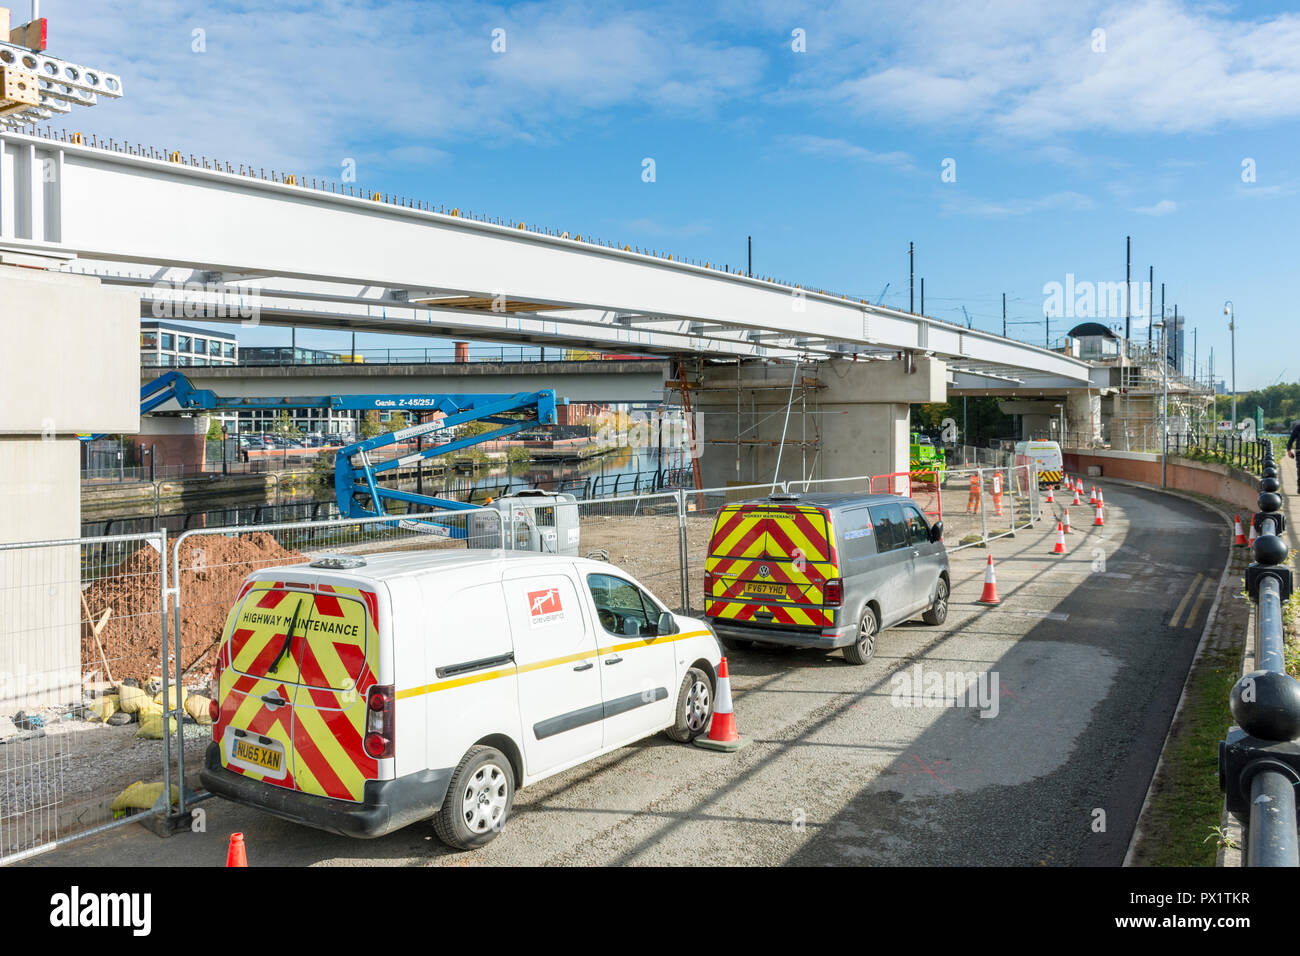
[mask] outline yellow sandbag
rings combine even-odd
[[[210,699],[204,696],[196,694],[191,694],[185,699],[184,710],[200,725],[207,725],[212,723],[209,707]]]
[[[172,709],[183,704],[187,694],[183,686],[180,690],[178,697],[177,687],[173,685],[168,687],[168,703]],[[163,696],[161,688],[158,693],[154,696],[154,701],[161,705],[163,701]]]
[[[135,736],[148,739],[163,739],[163,719],[161,713],[147,715],[141,711],[140,716],[140,725]],[[168,720],[169,728],[168,733],[174,734],[177,726],[175,717]]]
[[[119,701],[118,708],[127,713],[137,713],[143,704],[149,703],[149,696],[140,688],[123,684],[119,686],[118,691]]]
[[[146,698],[144,701],[139,703],[136,712],[138,720],[142,721],[148,717],[162,717],[163,709],[161,704]]]
[[[116,818],[128,809],[135,809],[146,810],[151,809],[158,801],[162,793],[163,786],[161,782],[147,784],[138,780],[129,786],[118,795],[110,806]],[[178,802],[178,787],[174,784],[170,787],[172,804]]]
[[[119,709],[119,695],[109,695],[92,699],[88,705],[90,712],[101,721],[106,721]]]

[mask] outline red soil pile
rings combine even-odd
[[[194,668],[198,677],[204,677],[229,612],[247,573],[261,568],[307,561],[299,552],[285,549],[267,532],[253,532],[232,537],[200,535],[184,540],[179,555],[181,602],[181,666],[185,673]],[[146,544],[108,576],[95,580],[82,592],[93,621],[98,621],[107,607],[113,611],[96,641],[90,622],[82,621],[82,671],[104,670],[104,656],[115,680],[134,678],[142,682],[162,671],[160,654],[161,626],[159,587],[160,555]]]

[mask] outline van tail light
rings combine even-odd
[[[224,669],[224,658],[226,645],[222,644],[218,649],[212,673],[212,694],[208,707],[211,720],[215,723],[220,719],[220,705],[219,701],[221,690],[221,680]]]
[[[704,593],[707,598],[713,595],[715,583],[717,579],[713,572],[706,571],[704,574]]]
[[[834,578],[826,580],[823,590],[823,603],[829,605],[841,605],[843,601],[843,583],[841,578]]]
[[[385,758],[394,756],[394,728],[395,698],[393,685],[373,685],[367,693],[366,725],[363,746],[366,753],[373,758]]]

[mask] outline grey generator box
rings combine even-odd
[[[501,496],[484,507],[502,512],[506,534],[512,535],[504,546],[509,549],[550,554],[575,555],[579,554],[579,516],[576,496],[571,494],[547,492],[539,490],[527,490]],[[478,511],[469,515],[469,546],[491,548],[502,547],[498,522],[491,516]]]

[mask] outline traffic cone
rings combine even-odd
[[[1091,505],[1097,505],[1097,491],[1095,486],[1091,486],[1090,491],[1090,495],[1089,502],[1087,502]]]
[[[706,749],[725,752],[735,752],[750,742],[738,734],[731,694],[728,667],[724,656],[720,661],[717,679],[714,707],[708,737],[697,737],[694,741],[696,745]]]
[[[1054,503],[1053,493],[1053,489],[1051,485],[1048,485],[1048,491],[1046,501],[1048,503]]]
[[[1253,518],[1248,518],[1248,523],[1250,529],[1248,539],[1248,547],[1252,548],[1258,536],[1254,523]]]
[[[983,590],[981,596],[976,603],[984,605],[996,605],[1000,603],[997,591],[993,559],[990,553],[987,562]]]
[[[243,833],[241,832],[231,834],[227,856],[226,867],[247,867],[247,863]]]
[[[1058,521],[1057,539],[1053,551],[1054,554],[1063,555],[1067,553],[1065,546],[1063,527],[1062,523]]]
[[[1247,539],[1243,531],[1238,515],[1234,515],[1234,545],[1239,547],[1248,545]]]
[[[1065,509],[1063,517],[1063,529],[1065,534],[1068,534],[1072,533],[1070,522],[1070,515],[1068,509]]]
[[[1097,505],[1104,507],[1104,494],[1103,490],[1099,489],[1097,493]]]
[[[1103,526],[1104,522],[1102,506],[1098,503],[1096,510],[1096,515],[1094,523],[1094,526]]]
[[[1082,501],[1080,499],[1080,490],[1077,484],[1074,490],[1074,496],[1073,500],[1070,504],[1077,506],[1082,505]]]

